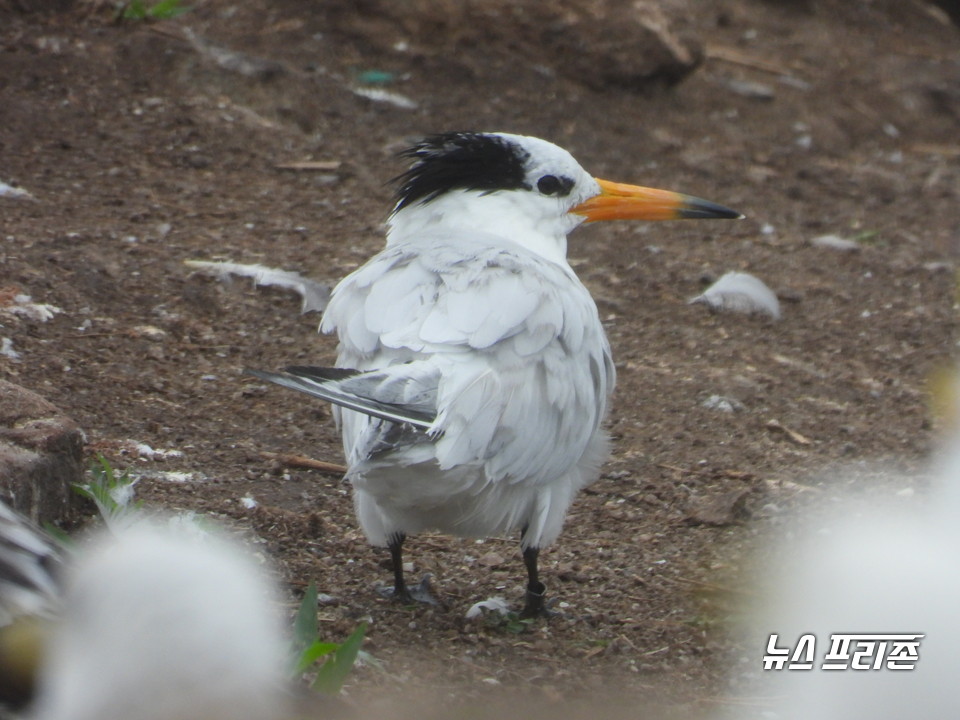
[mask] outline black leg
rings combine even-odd
[[[397,533],[391,537],[388,546],[392,561],[395,581],[393,588],[382,588],[378,590],[381,595],[396,600],[405,605],[412,605],[419,603],[434,605],[441,604],[430,594],[430,581],[432,576],[428,573],[424,576],[419,584],[411,588],[406,583],[404,576],[402,554],[402,546],[406,537],[404,533]]]
[[[402,552],[402,546],[406,536],[402,533],[398,533],[391,538],[388,544],[392,561],[395,581],[392,596],[405,604],[413,604],[414,600],[405,582],[403,569]]]
[[[544,600],[546,586],[539,580],[538,569],[538,562],[539,548],[533,547],[523,549],[523,558],[528,574],[528,581],[526,593],[525,606],[520,615],[521,618],[533,618],[550,614],[545,605]]]

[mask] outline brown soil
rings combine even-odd
[[[553,709],[602,689],[684,712],[730,698],[726,672],[731,662],[759,663],[762,648],[738,648],[729,630],[737,605],[719,601],[715,586],[735,587],[745,558],[805,487],[827,487],[830,466],[873,460],[909,462],[923,458],[936,439],[926,400],[929,377],[953,359],[957,327],[955,269],[960,235],[960,31],[923,1],[671,0],[662,4],[680,35],[706,47],[703,66],[674,88],[635,89],[578,75],[591,63],[545,64],[527,23],[510,23],[537,4],[500,0],[457,20],[448,3],[412,2],[400,21],[380,4],[207,0],[173,22],[115,24],[93,4],[56,13],[23,12],[23,3],[0,3],[0,180],[28,189],[34,200],[0,199],[0,283],[63,310],[48,322],[3,316],[0,336],[10,337],[20,360],[0,356],[0,373],[52,400],[84,428],[92,448],[145,477],[137,489],[147,503],[211,513],[256,532],[295,599],[310,579],[335,600],[320,609],[325,635],[341,638],[365,618],[371,622],[367,648],[386,668],[357,670],[348,688],[351,697],[379,698],[396,688],[467,700],[513,689]],[[563,615],[520,634],[463,619],[470,604],[497,594],[519,601],[523,575],[515,538],[470,542],[432,534],[407,543],[416,576],[429,571],[445,609],[399,608],[372,592],[390,576],[382,553],[368,547],[354,520],[348,487],[338,477],[265,460],[262,450],[343,461],[328,408],[241,375],[242,368],[330,363],[336,346],[291,294],[191,275],[187,258],[262,263],[333,283],[378,249],[391,196],[387,181],[402,169],[392,154],[408,137],[448,129],[496,129],[542,136],[569,148],[587,169],[601,177],[681,190],[733,206],[749,216],[744,222],[593,226],[573,235],[570,256],[601,307],[621,374],[609,423],[616,445],[602,478],[576,501],[560,541],[541,556],[550,593],[563,601]],[[710,311],[686,302],[728,269],[753,272],[780,294],[781,321]],[[417,102],[410,110],[355,95],[347,87],[369,69],[392,73],[389,89]],[[855,253],[816,246],[810,240],[826,233],[859,240]],[[218,65],[211,46],[245,53],[252,66]],[[288,170],[277,165],[304,160],[338,161],[330,170]],[[183,453],[166,459],[138,458],[134,443]],[[730,414],[703,404],[714,394],[740,403]],[[581,0],[563,5],[602,13],[605,4]],[[169,470],[193,474],[185,483],[163,479]]]

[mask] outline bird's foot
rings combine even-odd
[[[396,600],[404,605],[426,604],[440,607],[441,603],[430,593],[430,582],[433,574],[427,573],[416,586],[410,587],[405,584],[399,587],[391,586],[377,586],[377,592],[383,597]]]
[[[520,614],[520,619],[530,619],[542,617],[549,618],[558,616],[562,613],[551,608],[557,603],[556,597],[546,602],[545,598],[546,588],[542,582],[538,582],[534,587],[527,587],[525,605]]]

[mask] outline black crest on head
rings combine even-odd
[[[490,192],[501,190],[532,189],[525,181],[525,163],[530,155],[519,146],[500,136],[480,133],[460,132],[431,135],[399,154],[414,161],[410,169],[394,179],[398,183],[396,211],[417,203],[426,203],[448,191],[457,189]]]

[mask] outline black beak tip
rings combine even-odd
[[[743,219],[747,216],[739,212],[722,205],[707,200],[697,199],[696,202],[689,205],[681,209],[679,213],[680,217],[684,219]]]

